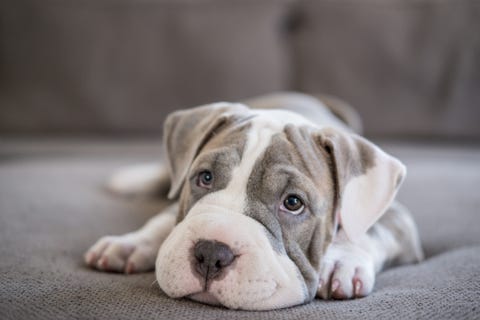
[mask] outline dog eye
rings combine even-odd
[[[206,170],[199,173],[197,181],[197,185],[204,188],[210,188],[213,182],[213,175],[210,171]]]
[[[305,207],[303,202],[297,195],[293,195],[291,194],[286,197],[282,204],[281,209],[288,211],[292,214],[297,215],[301,213],[304,209],[304,207]]]

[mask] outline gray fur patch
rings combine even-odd
[[[381,237],[381,233],[378,232],[378,228],[386,228],[394,238],[396,243],[398,243],[401,251],[400,253],[388,258],[385,263],[385,267],[395,266],[400,264],[420,262],[423,258],[423,253],[415,224],[411,215],[406,208],[397,203],[393,203],[391,207],[389,207],[385,213],[376,224],[372,226],[368,232],[370,236],[378,238],[379,241],[382,241]]]
[[[287,125],[282,133],[274,135],[270,145],[256,163],[249,179],[247,187],[247,207],[245,213],[265,226],[270,235],[269,239],[276,250],[282,253],[286,253],[297,266],[308,289],[307,298],[313,300],[318,284],[318,272],[321,257],[332,240],[334,223],[333,210],[334,197],[332,172],[328,164],[328,156],[312,137],[312,132],[310,128]],[[301,197],[305,205],[305,211],[297,216],[279,209],[285,197],[290,194],[294,194]]]
[[[234,167],[239,165],[242,158],[246,142],[246,138],[247,132],[250,127],[250,123],[242,118],[240,118],[222,130],[213,134],[211,138],[203,147],[192,163],[180,196],[180,208],[177,222],[180,222],[197,201],[207,194],[213,192],[221,190],[226,188],[231,179],[231,174]],[[214,179],[212,188],[208,190],[197,186],[197,178],[199,173],[206,170],[212,171]]]

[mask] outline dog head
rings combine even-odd
[[[315,297],[319,278],[318,272],[322,257],[340,225],[352,241],[360,238],[383,213],[391,202],[405,174],[405,167],[397,160],[384,152],[370,142],[352,133],[332,128],[319,128],[296,113],[278,110],[255,110],[241,104],[220,103],[174,113],[168,117],[165,124],[164,141],[170,166],[172,183],[169,197],[180,201],[178,224],[161,246],[156,263],[156,276],[161,289],[168,295],[175,298],[184,297],[210,304],[217,304],[236,309],[260,310],[286,307],[311,301]]]

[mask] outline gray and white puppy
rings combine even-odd
[[[406,173],[405,165],[353,131],[360,127],[354,111],[337,99],[293,93],[277,93],[238,103],[217,103],[172,113],[165,122],[164,139],[168,166],[138,166],[119,173],[110,180],[110,187],[118,193],[129,194],[153,193],[166,185],[170,186],[169,198],[175,200],[174,204],[148,221],[140,230],[122,236],[107,236],[100,239],[85,254],[85,262],[98,270],[132,273],[155,269],[158,284],[167,295],[174,298],[186,297],[204,303],[221,305],[234,309],[262,310],[286,307],[308,302],[317,297],[324,299],[346,299],[366,296],[372,291],[376,273],[387,266],[421,261],[423,256],[415,224],[405,208],[393,201]]]

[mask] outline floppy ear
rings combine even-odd
[[[224,103],[216,103],[190,109],[177,111],[169,115],[164,124],[164,129],[163,140],[166,151],[167,161],[170,168],[171,185],[168,197],[170,199],[177,197],[189,171],[190,166],[200,150],[208,141],[217,132],[233,121],[234,114],[241,111],[245,112],[248,108],[242,104]]]
[[[320,131],[319,142],[331,157],[334,177],[336,184],[336,214],[342,227],[350,240],[355,241],[362,235],[382,216],[393,200],[406,174],[406,168],[400,161],[386,153],[369,141],[357,135],[348,133],[332,128],[325,128]]]

